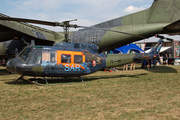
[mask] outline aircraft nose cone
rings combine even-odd
[[[7,64],[6,68],[8,71],[9,72],[15,72],[11,61],[13,60],[9,60]]]

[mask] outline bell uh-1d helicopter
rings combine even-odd
[[[79,77],[83,82],[83,79],[79,76],[90,74],[95,72],[101,69],[120,66],[130,63],[140,61],[144,59],[149,59],[153,58],[157,56],[164,42],[161,38],[157,43],[151,50],[149,53],[124,54],[97,54],[98,48],[96,45],[91,44],[75,43],[63,43],[57,44],[52,47],[44,46],[35,46],[27,47],[15,58],[11,60],[7,63],[7,69],[8,71],[20,74],[22,76],[17,80],[22,79],[23,79],[23,75],[24,76],[43,77],[47,84],[49,83],[45,77]]]

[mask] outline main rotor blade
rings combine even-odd
[[[31,23],[45,25],[52,26],[56,27],[55,26],[67,27],[71,27],[78,28],[76,27],[82,28],[95,29],[99,29],[101,30],[114,32],[124,34],[133,36],[145,39],[147,38],[142,36],[132,34],[130,33],[118,31],[105,29],[103,28],[89,27],[84,26],[70,25],[69,22],[71,21],[66,21],[61,23],[57,22],[53,22],[38,20],[29,19],[19,18],[4,17],[0,17],[0,20],[16,21],[19,22],[26,22]]]
[[[105,29],[103,28],[90,27],[82,26],[78,26],[76,27],[82,28],[95,29],[100,29],[101,30],[114,32],[124,34],[133,36],[145,39],[148,39],[145,37],[141,36],[129,33],[125,32],[118,31]]]
[[[18,18],[4,17],[0,17],[0,20],[6,20],[11,21],[24,22],[32,23],[44,25],[55,26],[59,26],[59,23],[57,22],[52,22],[46,21],[36,20],[30,19]]]

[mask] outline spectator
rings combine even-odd
[[[166,65],[168,65],[168,55],[166,53],[165,60]]]
[[[123,71],[126,70],[127,72],[128,68],[128,64],[125,64],[123,67]]]
[[[163,65],[163,56],[161,54],[160,59],[160,64]]]
[[[135,70],[135,62],[131,63],[130,71],[131,70]]]
[[[149,59],[148,62],[148,69],[151,69],[151,59]]]
[[[153,58],[152,60],[153,64],[153,68],[155,68],[156,62],[156,58]]]

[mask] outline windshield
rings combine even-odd
[[[25,48],[27,49],[23,49],[25,50],[21,52],[19,56],[19,58],[20,58],[25,61],[26,61],[28,57],[29,57],[31,52],[32,52],[32,49],[30,48]]]
[[[27,64],[41,64],[42,62],[42,49],[34,49],[31,55],[28,60]]]

